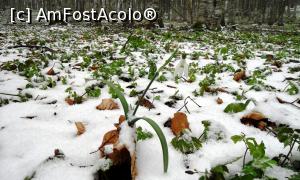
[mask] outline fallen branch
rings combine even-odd
[[[295,100],[291,102],[286,101],[281,99],[278,97],[276,97],[279,103],[282,104],[288,104],[292,105],[297,108],[300,109],[300,107],[294,104],[295,102],[300,101],[300,99],[298,98]]]

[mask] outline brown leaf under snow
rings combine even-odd
[[[239,81],[245,79],[246,77],[245,71],[241,70],[243,71],[240,71],[235,73],[233,78],[235,81]]]
[[[154,103],[152,103],[148,100],[144,98],[142,100],[140,97],[138,103],[142,106],[147,107],[145,108],[152,109],[156,107],[152,104]]]
[[[219,104],[222,104],[223,102],[223,100],[222,99],[218,97],[216,101],[218,105]]]
[[[116,144],[118,142],[119,138],[119,130],[115,130],[117,129],[109,131],[104,135],[102,142],[102,143],[99,148],[102,158],[104,155],[104,146],[110,144]]]
[[[275,123],[268,120],[262,113],[256,112],[252,112],[248,114],[247,114],[242,117],[241,122],[246,125],[253,126],[260,129],[260,130],[264,130],[268,127],[276,127],[276,125]]]
[[[85,128],[84,124],[81,122],[75,122],[75,123],[77,130],[77,135],[81,135],[82,134],[86,131]]]
[[[70,98],[65,98],[65,102],[70,105],[74,105],[75,103],[76,102],[72,99]]]
[[[186,114],[182,112],[177,112],[173,115],[175,116],[171,119],[171,129],[174,135],[178,136],[184,129],[189,129],[189,125]]]
[[[101,110],[108,110],[119,109],[119,108],[118,104],[113,101],[113,99],[109,98],[105,99],[103,99],[100,105],[97,106],[96,109]]]
[[[258,120],[258,121],[267,118],[261,113],[257,112],[253,112],[248,114],[247,114],[242,117],[244,118],[253,119],[254,120]]]
[[[53,67],[49,69],[47,73],[47,75],[55,75],[55,73],[53,69]]]

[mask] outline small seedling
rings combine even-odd
[[[250,137],[246,137],[244,133],[240,135],[235,135],[231,137],[232,141],[235,143],[239,142],[243,142],[245,144],[246,148],[243,159],[243,171],[242,169],[243,174],[241,175],[235,175],[237,176],[233,179],[250,178],[252,179],[257,178],[262,178],[264,177],[264,173],[266,169],[275,165],[276,165],[276,161],[271,159],[265,155],[265,146],[263,142],[262,141],[259,145],[254,138]],[[247,163],[245,161],[247,160],[245,160],[248,150],[250,151],[250,155],[252,156],[252,160]]]

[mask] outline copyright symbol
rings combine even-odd
[[[155,10],[152,8],[147,8],[144,12],[144,16],[146,20],[151,21],[155,20],[157,18],[157,14]]]

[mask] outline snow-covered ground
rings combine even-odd
[[[155,96],[160,96],[160,100],[154,100],[154,109],[149,110],[143,106],[138,110],[137,115],[149,117],[157,122],[167,139],[169,150],[169,166],[167,174],[163,172],[162,153],[159,140],[151,126],[144,122],[136,123],[153,134],[152,138],[138,142],[136,147],[138,180],[164,180],[200,179],[198,173],[191,175],[184,172],[189,169],[204,172],[220,164],[226,164],[243,155],[245,151],[245,145],[241,143],[234,144],[231,140],[231,136],[244,133],[249,137],[253,137],[259,142],[263,141],[266,148],[266,155],[271,158],[280,154],[287,154],[289,148],[284,146],[271,133],[241,123],[240,119],[246,114],[255,111],[260,112],[272,122],[286,124],[295,129],[300,128],[299,108],[288,104],[280,104],[276,97],[289,101],[299,98],[299,93],[290,96],[286,91],[288,84],[285,78],[293,78],[292,83],[299,87],[299,71],[291,73],[289,67],[299,67],[300,60],[292,47],[272,44],[261,40],[265,34],[258,37],[258,43],[240,40],[238,34],[233,32],[199,33],[170,32],[171,36],[146,30],[136,30],[133,34],[149,42],[141,48],[133,49],[129,42],[125,53],[120,52],[128,37],[128,33],[103,32],[100,28],[90,28],[70,26],[62,27],[29,27],[23,28],[12,27],[0,27],[0,95],[1,99],[8,99],[9,103],[0,106],[0,180],[18,180],[34,174],[33,179],[73,179],[93,179],[98,166],[105,162],[98,153],[89,154],[98,149],[106,132],[113,129],[123,111],[122,109],[100,111],[96,109],[103,98],[111,98],[107,85],[101,88],[101,95],[95,98],[84,96],[84,101],[80,104],[68,105],[64,99],[69,95],[65,90],[69,87],[79,95],[84,94],[86,87],[101,82],[101,78],[95,78],[94,71],[90,69],[93,63],[99,65],[125,58],[125,64],[121,65],[121,73],[112,77],[113,81],[120,84],[130,105],[134,107],[138,97],[129,97],[131,89],[125,88],[136,81],[136,91],[143,91],[149,82],[148,75],[149,67],[147,62],[152,59],[159,68],[176,48],[185,56],[188,64],[196,63],[195,73],[196,80],[191,83],[180,79],[176,82],[174,76],[174,68],[184,56],[179,54],[164,71],[166,80],[162,82],[155,81],[147,95],[151,102]],[[199,137],[205,129],[200,121],[207,120],[211,122],[208,140],[202,143],[202,148],[191,154],[183,154],[172,146],[171,140],[175,137],[170,129],[163,125],[184,104],[184,99],[191,96],[202,108],[191,102],[187,104],[189,113],[184,107],[181,111],[186,113],[193,136]],[[250,89],[252,85],[247,84],[242,80],[238,82],[233,79],[234,72],[226,70],[215,74],[215,83],[209,87],[222,88],[228,91],[214,93],[204,92],[204,96],[195,96],[193,92],[200,90],[199,83],[207,76],[202,71],[206,65],[215,63],[217,59],[220,63],[230,65],[235,71],[243,67],[250,78],[255,70],[260,69],[266,78],[261,78],[265,85],[273,86],[275,90],[269,91],[262,85],[261,92]],[[3,64],[15,60],[22,62],[29,60],[45,62],[39,65],[40,73],[46,80],[39,81],[37,75],[28,78],[16,70],[3,70]],[[245,102],[246,99],[239,100],[232,94],[236,91],[240,96],[244,90],[245,98],[256,100],[256,105],[251,102],[245,111],[232,114],[225,113],[224,110],[227,105],[234,102]],[[266,170],[266,175],[280,179],[284,179],[295,173],[291,170],[277,166]],[[16,48],[8,49],[19,43],[46,46],[58,52],[53,55],[44,49]],[[283,62],[281,67],[276,67],[266,60],[266,55],[271,54],[276,58],[279,51],[288,54],[277,61]],[[243,160],[240,159],[228,165],[229,171],[228,178],[241,171]],[[247,50],[254,54],[244,60],[244,64],[232,59],[233,55]],[[183,100],[178,100],[173,108],[164,104],[176,91],[183,96]],[[54,154],[54,149],[60,149],[65,155],[65,159],[45,160]],[[79,121],[85,125],[87,131],[78,137],[74,123]],[[23,95],[27,93],[33,97],[24,102],[13,102],[21,98],[2,93]],[[92,61],[86,68],[76,64],[83,62],[86,56],[91,57]],[[119,76],[130,76],[130,71],[134,73],[131,82],[120,81]],[[294,149],[292,154],[294,159],[299,159],[300,153]],[[227,46],[229,50],[220,56],[219,49]],[[70,56],[70,61],[62,63],[62,56]],[[47,75],[48,70],[52,67],[56,75]],[[57,83],[50,88],[48,77]],[[223,104],[216,104],[217,97],[223,99]],[[101,57],[88,56],[100,51]],[[139,77],[140,70],[146,70],[145,76]],[[200,56],[195,58],[191,57],[198,51]],[[245,161],[251,161],[249,153]],[[121,106],[120,100],[114,100]],[[216,139],[218,133],[221,137]]]

